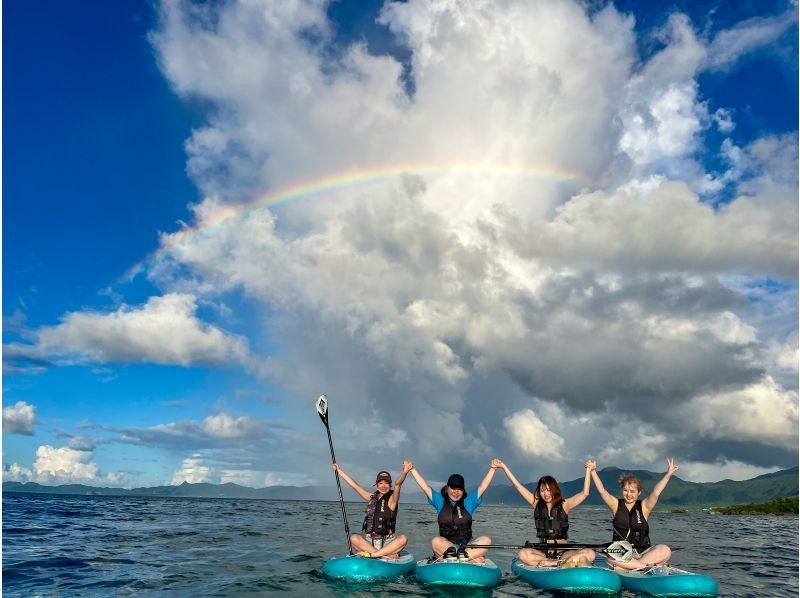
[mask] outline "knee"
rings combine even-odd
[[[351,544],[358,541],[362,539],[362,538],[363,537],[358,534],[351,534],[350,537]]]
[[[585,549],[582,551],[582,555],[590,561],[594,561],[596,557],[596,554],[594,550],[590,549]]]
[[[666,545],[661,545],[661,547],[663,551],[663,561],[664,563],[668,562],[671,556],[671,549]]]
[[[491,544],[492,540],[493,539],[489,536],[482,536],[472,541],[471,543],[478,544]]]
[[[396,536],[395,540],[401,542],[405,545],[407,542],[407,537],[404,535],[401,534]]]

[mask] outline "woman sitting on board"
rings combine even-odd
[[[395,483],[393,489],[391,476],[388,472],[382,471],[377,474],[375,485],[377,490],[371,493],[362,487],[343,471],[335,462],[332,467],[368,504],[362,530],[365,535],[352,534],[350,538],[352,546],[358,551],[358,556],[370,558],[398,558],[400,551],[407,545],[407,536],[395,534],[395,528],[400,490],[410,470],[410,465],[406,466],[404,461],[402,473]]]
[[[619,481],[623,497],[618,499],[606,490],[596,470],[596,463],[592,470],[592,478],[599,493],[614,515],[612,522],[613,530],[613,541],[625,540],[631,544],[634,550],[634,558],[626,561],[612,560],[608,562],[616,569],[635,570],[668,563],[672,550],[665,544],[650,546],[648,518],[671,477],[678,469],[673,459],[668,459],[668,470],[662,478],[655,486],[647,499],[643,501],[639,498],[642,490],[641,480],[630,474],[621,476]]]
[[[486,545],[491,543],[490,536],[482,536],[473,539],[472,524],[472,515],[481,503],[483,494],[488,487],[495,473],[495,466],[491,467],[476,490],[466,494],[464,478],[459,474],[452,474],[439,493],[434,493],[430,486],[409,461],[404,461],[404,468],[408,465],[415,480],[438,514],[439,535],[432,540],[432,547],[437,560],[446,560],[455,559],[472,562],[484,562],[484,556],[489,548],[477,548],[468,546],[469,544]]]
[[[594,461],[587,461],[583,490],[568,499],[564,499],[557,481],[552,476],[544,476],[540,478],[533,493],[520,483],[503,461],[496,459],[492,462],[493,467],[501,468],[523,498],[533,507],[538,542],[558,544],[567,542],[569,523],[568,513],[583,502],[588,497],[590,489],[590,474],[594,467]],[[562,567],[589,566],[595,558],[595,552],[588,548],[556,551],[561,556],[557,559],[550,559],[545,552],[531,548],[522,548],[518,554],[518,558],[524,565],[543,567],[562,565]]]

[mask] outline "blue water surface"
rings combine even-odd
[[[423,587],[412,576],[382,585],[356,586],[327,580],[320,574],[324,560],[346,553],[346,542],[339,504],[330,502],[211,499],[65,496],[3,493],[3,593],[7,596],[125,596],[133,594],[211,596],[265,595],[276,593],[299,596],[448,596],[454,593]],[[671,564],[717,577],[721,596],[798,597],[798,517],[742,516],[714,516],[701,512],[683,514],[658,512],[651,515],[651,538],[675,547]],[[491,535],[496,543],[520,543],[531,539],[532,511],[527,507],[483,505],[476,514],[475,533]],[[402,504],[397,529],[410,537],[409,548],[419,559],[430,554],[429,540],[436,532],[433,510],[425,504]],[[583,506],[570,513],[570,537],[577,542],[608,542],[609,511]],[[505,572],[501,584],[492,590],[455,592],[460,596],[555,596],[532,588],[509,572],[514,550],[493,550],[490,556]],[[347,503],[351,531],[358,531],[363,515],[363,504]],[[635,594],[624,590],[621,596],[632,598]]]

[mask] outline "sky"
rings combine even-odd
[[[395,472],[409,458],[432,485],[458,471],[476,485],[493,457],[501,457],[524,482],[548,474],[566,480],[579,477],[588,456],[602,466],[663,471],[672,456],[685,480],[746,479],[798,463],[798,8],[794,0],[748,2],[411,0],[404,2],[300,0],[65,2],[37,0],[3,4],[3,480],[132,487],[207,481],[251,486],[332,485],[329,446],[313,403],[322,392],[329,396],[331,432],[339,465],[367,485],[381,468]]]

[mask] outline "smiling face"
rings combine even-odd
[[[547,484],[541,484],[539,487],[539,495],[541,499],[548,503],[552,502],[553,495],[551,490]]]
[[[623,498],[626,504],[633,504],[638,498],[641,492],[637,485],[632,482],[628,482],[622,485],[622,492]]]
[[[448,486],[447,489],[447,494],[450,500],[456,502],[461,499],[464,495],[464,490],[459,488],[452,488]]]
[[[378,490],[381,494],[384,494],[390,490],[391,486],[391,485],[388,481],[384,480],[381,480],[377,482],[376,486]]]

